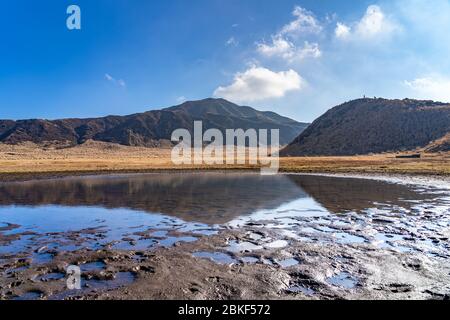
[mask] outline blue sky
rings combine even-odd
[[[0,119],[90,117],[112,114],[128,114],[175,105],[182,101],[212,97],[223,97],[243,105],[250,105],[262,110],[271,110],[301,121],[311,121],[335,105],[364,95],[391,98],[416,98],[450,101],[450,0],[382,0],[378,1],[290,0],[172,0],[158,1],[136,0],[39,0],[17,0],[3,3],[0,12]],[[69,31],[66,26],[66,8],[72,4],[79,5],[82,15],[82,29]]]

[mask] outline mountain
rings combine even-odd
[[[170,141],[171,135],[174,130],[181,128],[188,129],[192,134],[194,121],[203,121],[203,129],[217,128],[223,132],[227,129],[280,129],[280,143],[286,145],[308,126],[308,124],[298,122],[271,112],[261,112],[249,107],[236,105],[223,99],[207,99],[203,100],[187,102],[175,107],[124,116],[109,116],[100,118],[80,119],[45,120],[0,120],[0,143],[15,144],[28,141],[40,144],[49,142],[70,145],[80,144],[90,139],[100,141],[132,146],[145,146],[150,147],[159,146]]]
[[[330,110],[314,122],[289,145],[281,151],[281,156],[324,156],[328,155],[339,156],[411,150],[425,147],[433,141],[443,138],[450,130],[450,104],[428,101],[423,101],[407,99],[403,100],[371,99],[365,98],[347,102]]]

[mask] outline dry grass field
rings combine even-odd
[[[175,166],[170,159],[171,148],[158,149],[124,146],[100,142],[91,141],[82,145],[63,149],[39,146],[29,143],[18,145],[10,145],[0,144],[0,180],[10,180],[36,178],[40,177],[83,174],[129,172],[147,172],[163,170],[180,170],[193,169],[200,170],[207,169],[211,170],[234,169],[257,169],[257,166],[244,165],[220,166]],[[421,159],[397,159],[395,154],[390,154],[344,157],[312,157],[280,158],[281,171],[287,172],[332,173],[386,173],[450,175],[450,153],[441,153],[439,154],[423,154]]]

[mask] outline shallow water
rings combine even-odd
[[[19,296],[14,298],[13,300],[26,300],[24,301],[31,300],[38,300],[41,298],[42,294],[41,292],[35,291],[31,291]]]
[[[104,262],[100,261],[97,261],[93,262],[87,263],[80,265],[80,268],[83,273],[84,272],[99,271],[105,268],[106,266],[106,264]]]
[[[82,290],[67,290],[49,297],[50,300],[63,300],[72,297],[82,296],[84,294],[92,292],[96,292],[100,290],[108,290],[117,289],[129,285],[133,283],[135,279],[135,275],[131,272],[119,272],[114,275],[113,279],[109,280],[87,279],[82,279]],[[27,297],[24,299],[22,296],[22,300],[32,300]]]
[[[208,259],[220,264],[232,264],[237,262],[236,260],[229,255],[224,253],[218,252],[197,252],[193,254],[193,255],[198,258]]]
[[[0,184],[0,255],[21,253],[29,256],[34,264],[45,264],[52,260],[52,250],[75,251],[84,248],[97,249],[107,246],[121,250],[153,250],[159,247],[170,247],[182,242],[195,242],[201,237],[214,235],[223,228],[238,228],[247,226],[268,228],[277,233],[276,237],[267,238],[257,233],[250,234],[247,242],[231,241],[220,249],[236,253],[282,249],[292,241],[339,243],[344,245],[365,244],[388,250],[404,252],[424,252],[433,256],[448,257],[450,249],[448,239],[450,224],[450,193],[444,184],[436,188],[401,184],[397,181],[381,181],[351,178],[304,175],[261,176],[251,173],[171,173],[165,174],[128,175],[68,178],[64,179]],[[256,263],[258,259],[242,259],[243,263]],[[212,254],[211,260],[221,260]]]
[[[293,258],[289,258],[284,260],[278,261],[277,260],[277,264],[284,268],[289,268],[298,265],[300,263],[297,259]]]
[[[328,279],[328,281],[331,285],[339,287],[346,289],[351,289],[355,287],[357,285],[358,281],[353,276],[346,272],[343,272],[339,274],[332,277]]]
[[[311,296],[314,295],[315,291],[309,288],[299,285],[295,285],[288,288],[288,292],[293,293],[301,293],[307,296]]]

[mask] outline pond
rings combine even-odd
[[[449,228],[450,192],[444,188],[410,186],[398,183],[364,179],[305,175],[289,175],[261,176],[253,173],[231,172],[227,173],[179,173],[82,177],[37,181],[6,183],[0,184],[0,255],[28,251],[37,264],[51,257],[44,252],[35,253],[41,247],[72,251],[85,247],[93,249],[112,244],[117,249],[146,249],[171,246],[178,242],[195,242],[198,236],[214,235],[224,227],[238,228],[248,224],[259,225],[276,230],[284,236],[285,240],[258,239],[262,245],[233,243],[229,251],[252,248],[260,249],[286,246],[285,239],[347,243],[372,243],[380,247],[406,251],[419,249],[446,255],[446,247],[439,238],[445,239],[444,232]],[[152,230],[151,237],[142,238],[141,232]],[[85,235],[77,240],[76,234]],[[412,232],[417,235],[410,240]]]
[[[293,279],[298,275],[295,270],[308,267],[313,273],[334,268],[334,273],[321,276],[322,286],[330,286],[340,290],[356,290],[362,281],[351,273],[359,270],[354,263],[355,255],[361,258],[374,250],[414,256],[420,254],[439,264],[443,262],[448,265],[450,254],[449,236],[450,224],[450,184],[410,183],[396,179],[387,180],[317,175],[296,175],[292,174],[268,176],[245,172],[202,172],[198,173],[169,173],[78,177],[48,180],[7,183],[0,184],[0,274],[7,285],[9,279],[26,279],[37,270],[47,270],[33,278],[40,283],[48,283],[52,294],[38,290],[21,292],[18,288],[11,298],[18,299],[61,299],[100,290],[113,290],[130,284],[136,280],[135,271],[154,270],[145,263],[152,253],[167,250],[164,255],[170,260],[173,254],[179,258],[179,245],[189,245],[189,253],[184,259],[196,259],[221,270],[226,266],[264,266],[292,274]],[[65,270],[60,264],[66,265],[75,263],[80,266],[85,286],[81,293],[64,290]],[[301,277],[282,292],[287,294],[316,295],[319,290],[311,279],[305,282]],[[322,270],[314,268],[314,255],[326,257],[319,249],[341,245],[341,253],[329,254],[329,260]],[[121,252],[139,266],[114,267],[115,255],[105,256],[100,253],[109,251]],[[313,256],[305,260],[305,251],[298,249],[298,244],[319,246],[306,248]],[[407,262],[409,268],[422,269],[416,262]],[[353,257],[346,257],[346,248],[352,248]],[[242,236],[236,236],[228,232],[238,232]],[[89,251],[95,259],[88,260]]]

